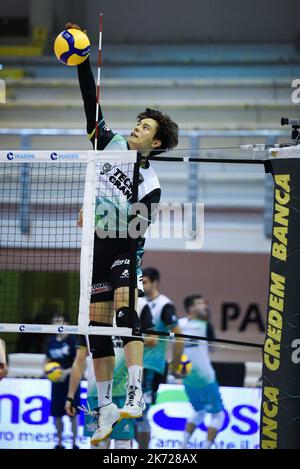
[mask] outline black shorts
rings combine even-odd
[[[92,280],[91,303],[113,301],[114,296],[114,292],[117,288],[130,286],[130,239],[110,239],[112,238],[100,239],[95,233],[94,242],[94,249],[93,272]]]
[[[55,417],[61,417],[66,414],[64,407],[68,393],[69,382],[70,376],[67,376],[65,380],[61,383],[52,383],[51,390],[51,399],[50,414]],[[80,385],[75,393],[73,406],[74,406],[78,414],[78,407],[80,404]]]

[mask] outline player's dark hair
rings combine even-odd
[[[53,319],[57,317],[58,317],[62,318],[64,323],[69,323],[70,321],[70,316],[66,313],[58,313],[54,314],[52,319]]]
[[[189,308],[194,305],[195,300],[204,298],[203,297],[203,295],[199,294],[195,294],[188,296],[184,299],[183,303],[185,311],[187,311],[188,313]]]
[[[152,151],[153,154],[157,154],[167,150],[169,150],[177,146],[178,142],[178,125],[167,115],[163,114],[159,111],[148,108],[146,110],[140,113],[137,117],[138,121],[148,118],[154,119],[158,124],[158,129],[156,133],[154,138],[161,141],[161,147]]]
[[[151,267],[146,267],[148,268],[144,268],[142,272],[143,273],[143,277],[147,277],[152,282],[156,281],[160,281],[160,275],[159,271],[155,268]]]

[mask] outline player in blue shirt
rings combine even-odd
[[[62,417],[66,414],[64,406],[67,396],[69,383],[69,379],[72,366],[76,353],[76,339],[74,335],[59,334],[50,338],[47,344],[46,352],[47,360],[58,362],[64,370],[59,382],[52,382],[51,391],[51,414],[54,418],[54,422],[57,432],[58,443],[54,449],[66,449],[62,444],[63,424]],[[73,449],[79,449],[76,444],[77,432],[77,416],[70,417],[72,426],[73,442]],[[59,314],[53,318],[52,323],[55,324],[69,324],[68,316]],[[79,389],[78,389],[74,397],[74,404],[77,408],[80,402]]]

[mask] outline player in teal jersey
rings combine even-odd
[[[202,448],[207,449],[211,447],[219,430],[221,429],[224,422],[224,408],[214,370],[211,364],[207,341],[195,340],[187,339],[185,342],[184,353],[192,363],[192,368],[190,373],[183,377],[183,382],[186,393],[193,407],[194,411],[192,415],[188,420],[185,429],[183,443],[183,448],[187,448],[188,442],[193,432],[203,421],[207,412],[212,416],[209,425],[206,439],[203,443]],[[213,338],[213,331],[208,319],[208,309],[207,304],[202,295],[197,294],[185,298],[184,305],[187,317],[178,320],[183,334],[204,337]]]
[[[164,340],[159,340],[155,346],[149,347],[145,342],[144,353],[144,365],[143,388],[146,405],[146,410],[142,418],[137,420],[136,429],[136,437],[140,448],[148,449],[150,440],[150,427],[147,415],[150,405],[155,402],[158,388],[160,383],[165,382],[167,367],[166,357],[168,342]],[[151,267],[143,269],[143,283],[145,295],[144,301],[149,306],[155,326],[155,330],[164,332],[169,331],[176,333],[180,333],[181,331],[178,325],[178,321],[175,308],[173,302],[166,296],[159,292],[159,287],[160,275],[158,270]],[[170,370],[177,370],[182,352],[183,346],[183,342],[175,342],[173,349],[173,359],[170,365]]]

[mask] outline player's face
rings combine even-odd
[[[152,294],[155,289],[157,285],[157,283],[156,281],[152,282],[151,281],[149,278],[144,276],[143,279],[143,286],[145,295],[148,296]]]
[[[52,324],[54,325],[59,324],[66,324],[66,323],[63,316],[57,315],[58,316],[54,316],[52,320]]]
[[[193,306],[190,309],[190,315],[202,319],[207,319],[207,305],[206,301],[202,298],[201,298],[194,300]]]
[[[152,149],[159,148],[161,145],[161,141],[155,138],[156,133],[158,128],[158,123],[154,119],[150,118],[146,118],[139,121],[131,133],[130,137],[128,139],[130,149],[137,150],[141,152],[148,152]]]

